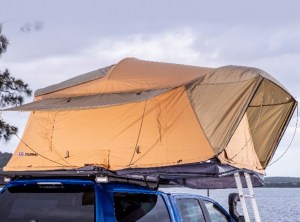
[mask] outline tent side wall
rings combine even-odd
[[[251,101],[241,122],[231,138],[229,143],[219,157],[222,163],[226,163],[236,167],[250,169],[262,173],[267,166],[279,143],[281,137],[289,121],[297,103],[294,98],[279,86],[268,79],[264,78]]]
[[[215,153],[217,155],[222,152],[228,143],[239,123],[243,117],[248,105],[250,102],[262,79],[258,74],[251,69],[242,67],[230,67],[223,67],[214,71],[209,74],[186,86],[188,94],[199,122],[202,126],[206,135],[211,143]]]
[[[273,82],[267,79],[264,79],[251,103],[248,108],[247,113],[249,120],[250,129],[254,143],[255,149],[262,166],[265,170],[268,164],[280,141],[281,136],[292,115],[295,108],[296,102],[293,97],[280,87]]]
[[[78,168],[88,164],[103,167],[110,170],[116,170],[131,167],[150,167],[165,166],[204,161],[213,157],[214,153],[196,118],[184,87],[179,87],[144,101],[102,108],[65,111],[37,111],[32,113],[22,139],[26,144],[20,143],[11,160],[5,168],[5,171],[36,170],[48,170]]]

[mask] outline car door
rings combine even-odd
[[[220,207],[215,202],[207,200],[202,200],[202,202],[205,206],[211,221],[212,222],[230,222],[231,220],[230,216]]]

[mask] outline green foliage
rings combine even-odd
[[[6,153],[6,152],[4,153],[0,152],[0,171],[1,173],[2,169],[7,163],[10,159],[12,155],[11,153]]]
[[[0,31],[0,55],[5,52],[6,52],[7,48],[7,47],[9,43],[7,39],[3,34],[2,36]]]
[[[7,164],[10,159],[12,155],[11,153],[2,153],[0,150],[0,174],[2,170],[3,172],[3,167]],[[6,184],[4,182],[4,177],[0,175],[0,184],[0,188],[2,187],[1,184],[2,185]]]
[[[0,70],[0,85],[1,97],[0,106],[1,108],[9,106],[14,106],[22,104],[24,100],[24,95],[29,96],[31,95],[31,91],[28,86],[28,84],[24,83],[21,79],[17,79],[10,75],[9,71],[7,69],[2,73]]]
[[[31,96],[32,92],[27,83],[20,79],[17,79],[11,75],[8,69],[6,69],[3,71],[0,70],[0,106],[1,110],[6,107],[13,106],[22,105],[25,96]],[[17,127],[11,125],[7,123],[0,117],[0,140],[8,141],[12,137],[10,136],[17,132]],[[9,42],[6,37],[2,33],[2,25],[0,22],[0,56],[5,52],[6,52]]]

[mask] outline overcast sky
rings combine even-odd
[[[300,95],[300,4],[298,0],[291,1],[255,0],[250,1],[232,0],[220,1],[212,0],[208,1],[194,0],[185,1],[165,0],[153,0],[149,1],[135,0],[117,1],[87,0],[83,1],[69,0],[0,0],[0,20],[3,24],[3,32],[10,41],[9,51],[0,58],[0,69],[9,68],[12,74],[28,82],[33,90],[55,83],[98,68],[113,64],[125,57],[136,57],[141,59],[215,67],[226,65],[240,65],[257,67],[266,71],[282,83],[297,99]],[[300,131],[299,126],[295,138],[290,149],[277,163],[269,167],[267,171],[267,176],[300,176]],[[273,160],[283,153],[292,139],[296,124],[296,114],[292,120]],[[21,135],[27,120],[28,113],[5,113],[1,115],[9,122],[19,126]],[[10,142],[1,144],[0,150],[13,152],[18,142],[16,138]]]

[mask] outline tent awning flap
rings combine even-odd
[[[7,109],[7,111],[39,111],[71,110],[90,109],[120,105],[128,103],[137,102],[142,101],[161,94],[168,90],[166,89],[162,89],[160,90],[156,90],[148,91],[137,93],[131,93],[109,94],[104,94],[88,96],[79,97],[63,98],[58,98],[41,100],[30,103],[24,105],[11,108]]]

